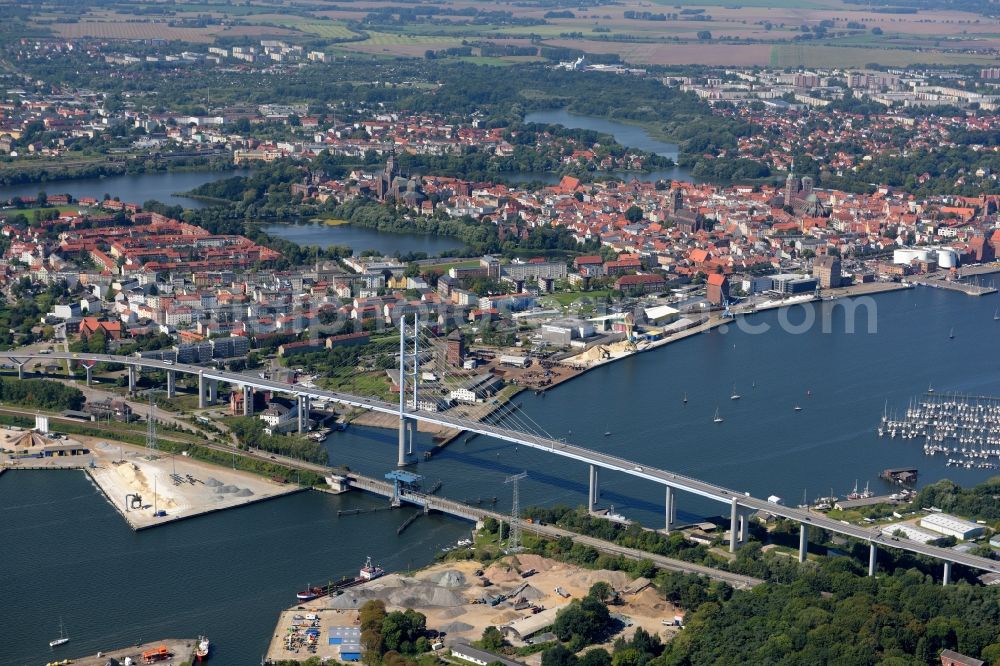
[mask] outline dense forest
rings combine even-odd
[[[21,379],[2,377],[0,381],[0,402],[35,408],[41,408],[51,410],[78,410],[84,405],[85,397],[79,389],[52,380],[38,379]]]
[[[233,417],[226,420],[226,424],[237,437],[241,449],[257,449],[315,463],[328,464],[328,451],[320,444],[309,440],[302,436],[286,435],[269,435],[264,432],[265,424],[256,417]]]
[[[619,569],[650,578],[667,599],[687,612],[686,628],[668,643],[621,655],[617,645],[612,658],[615,664],[643,666],[675,666],[701,664],[865,664],[875,666],[929,666],[940,663],[937,656],[942,649],[950,649],[985,660],[988,664],[1000,664],[1000,596],[995,588],[961,582],[945,587],[908,560],[893,560],[890,553],[879,553],[890,560],[889,573],[867,578],[858,558],[831,555],[802,565],[776,552],[765,553],[755,544],[742,548],[729,568],[764,577],[768,581],[750,590],[736,590],[701,577],[654,570],[653,564],[603,554],[566,538],[553,541],[532,540],[528,543],[533,552],[590,568]],[[555,507],[551,509],[529,509],[525,515],[556,521],[561,526],[618,543],[689,560],[720,564],[703,546],[680,546],[684,538],[664,537],[634,525],[626,527],[588,516],[585,511]],[[955,509],[984,507],[984,500],[997,492],[998,479],[964,491],[945,481],[929,487],[917,498],[947,503],[946,498],[956,498]],[[547,666],[600,666],[605,656],[578,657],[562,645],[551,648],[542,663]]]

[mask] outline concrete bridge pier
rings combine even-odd
[[[749,519],[755,510],[740,506],[736,497],[733,497],[731,504],[730,545],[730,552],[736,552],[738,545],[746,543],[749,535]]]
[[[875,576],[876,566],[877,550],[876,546],[874,542],[870,542],[869,566],[868,571],[868,576]]]
[[[942,584],[945,586],[949,585],[951,581],[952,569],[952,562],[948,561],[944,561],[943,576],[943,580]]]
[[[243,407],[243,416],[252,416],[254,412],[253,398],[254,394],[253,390],[249,385],[245,385],[242,387]]]
[[[298,431],[300,434],[304,433],[308,430],[308,426],[310,407],[310,401],[308,396],[304,395],[299,395],[298,416]]]
[[[128,365],[128,389],[131,394],[135,392],[138,379],[138,368],[133,365]]]
[[[741,545],[747,542],[749,535],[750,518],[755,511],[753,509],[743,508],[740,513],[739,538],[739,544]]]
[[[92,385],[92,375],[93,365],[84,363],[83,366],[85,371],[86,377],[85,383],[88,387]]]
[[[15,360],[14,362],[17,368],[18,375],[18,379],[24,379],[24,368],[25,362],[20,362]]]
[[[800,531],[799,550],[798,561],[801,563],[805,562],[807,558],[808,548],[808,526],[804,523],[800,523]]]
[[[676,511],[673,493],[673,488],[670,486],[665,486],[665,525],[664,532],[668,534],[672,531],[676,516]]]
[[[175,371],[169,370],[166,373],[166,395],[168,399],[176,397],[176,376]]]
[[[208,405],[213,405],[217,403],[218,397],[218,380],[208,380]]]
[[[205,379],[203,373],[199,372],[198,377],[198,405],[199,409],[203,409],[207,406],[206,401],[206,394]]]
[[[735,553],[737,547],[739,512],[739,506],[736,498],[734,497],[731,501],[730,541],[729,546],[729,550],[731,553]]]
[[[589,467],[589,482],[588,505],[588,512],[593,513],[596,508],[600,494],[599,485],[599,468],[592,464]]]
[[[418,431],[418,422],[414,419],[406,419],[407,427],[407,452],[408,460],[410,460],[414,453]]]
[[[406,446],[406,419],[401,415],[399,420],[398,437],[398,446],[397,467],[404,467],[407,465]]]

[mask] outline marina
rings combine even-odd
[[[902,418],[885,412],[877,429],[878,435],[890,439],[923,440],[923,454],[929,456],[947,456],[946,466],[988,470],[1000,468],[1000,398],[992,396],[972,396],[955,393],[937,394],[930,387],[926,395],[911,400]]]

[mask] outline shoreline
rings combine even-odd
[[[709,313],[707,318],[700,323],[656,341],[646,343],[635,350],[583,365],[574,364],[573,359],[587,352],[582,352],[558,363],[575,371],[559,378],[547,386],[538,388],[520,386],[503,402],[496,405],[482,417],[488,416],[501,409],[524,391],[532,391],[542,398],[551,390],[601,367],[648,352],[663,348],[669,345],[717,328],[730,322],[732,318],[721,317],[721,313]],[[737,317],[809,303],[833,302],[850,298],[914,289],[915,285],[899,282],[876,282],[821,291],[819,298],[811,293],[807,298],[797,297],[766,303],[746,312],[736,311]],[[442,440],[434,442],[433,446],[424,452],[424,458],[435,456],[460,437],[463,431],[454,431],[429,428],[420,431],[446,435]],[[362,417],[351,421],[359,426],[393,430],[398,426],[394,420],[391,426],[380,423],[378,419],[366,419]],[[1000,273],[1000,263],[993,270]]]
[[[635,350],[581,366],[572,364],[573,359],[581,354],[566,359],[560,362],[578,370],[578,372],[563,378],[540,390],[542,396],[553,388],[587,373],[596,368],[664,347],[668,345],[714,329],[730,322],[733,318],[727,318],[709,313],[707,320],[693,326],[656,341],[651,342]],[[807,299],[798,300],[794,297],[782,301],[770,303],[747,312],[735,312],[736,316],[745,316],[761,312],[808,303],[826,302],[861,296],[893,292],[915,288],[912,284],[894,283],[867,283],[873,286],[866,289],[864,284],[827,290],[819,297],[811,296]],[[853,293],[851,289],[860,289],[859,293]]]
[[[221,174],[243,168],[231,165],[226,169],[216,169],[210,168],[210,161],[204,164],[184,165],[159,169],[149,169],[139,166],[141,162],[123,162],[95,161],[90,163],[69,168],[88,168],[99,169],[107,167],[110,173],[103,173],[66,175],[66,171],[45,171],[46,178],[42,179],[34,178],[8,183],[0,182],[0,189],[36,185],[42,186],[57,183],[66,183],[79,180],[105,179],[128,176],[156,175],[170,173],[217,173]],[[26,173],[33,174],[39,169],[44,170],[48,168],[44,165],[33,164],[25,164]],[[211,159],[210,155],[201,157]],[[52,194],[60,193],[53,190]],[[120,170],[114,167],[124,167]],[[138,167],[132,170],[128,167]]]

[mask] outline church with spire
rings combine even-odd
[[[814,190],[814,179],[810,176],[796,177],[794,173],[794,161],[786,179],[783,201],[784,205],[791,208],[797,214],[803,214],[816,217],[823,216],[826,212],[823,205],[819,200]]]
[[[410,208],[418,208],[426,198],[422,190],[419,177],[406,177],[401,174],[397,163],[395,150],[389,156],[383,170],[377,177],[374,184],[376,198],[380,201],[385,202],[391,201],[403,204]]]

